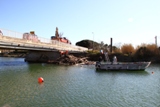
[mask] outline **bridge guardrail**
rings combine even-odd
[[[86,48],[78,46],[68,44],[64,43],[54,40],[47,39],[45,38],[39,37],[37,38],[41,41],[37,43],[36,43],[31,40],[24,40],[23,37],[23,33],[13,31],[0,28],[1,32],[2,31],[1,35],[4,37],[0,37],[0,39],[13,41],[17,43],[23,43],[23,45],[27,44],[38,45],[42,45],[50,47],[56,47],[58,49],[67,50],[80,51],[84,52],[82,51],[86,51],[89,49],[87,48]]]

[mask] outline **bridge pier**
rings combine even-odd
[[[46,51],[29,51],[26,56],[25,59],[26,62],[42,62],[46,63],[47,62],[50,60],[56,60],[60,55],[61,54],[57,51],[50,51],[52,52]]]

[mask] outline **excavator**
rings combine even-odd
[[[61,37],[58,32],[58,27],[56,27],[55,36],[51,36],[51,40],[56,40],[64,43],[71,44],[71,42],[65,37]]]

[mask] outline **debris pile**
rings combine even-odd
[[[64,55],[60,57],[53,61],[48,61],[48,63],[58,64],[63,65],[69,65],[82,64],[91,65],[89,64],[94,64],[94,62],[88,61],[88,57],[76,57],[72,55]]]

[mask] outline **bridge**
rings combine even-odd
[[[82,47],[69,44],[60,42],[60,41],[48,39],[43,38],[39,37],[38,36],[39,42],[35,42],[31,40],[27,40],[23,39],[23,33],[16,32],[4,29],[1,29],[0,27],[0,29],[2,32],[0,35],[0,48],[3,49],[10,49],[19,50],[17,49],[22,50],[28,50],[45,51],[50,51],[61,50],[65,50],[77,52],[83,52],[89,50],[86,48]]]
[[[78,53],[85,52],[89,49],[87,48],[86,48],[69,44],[60,42],[60,41],[48,39],[40,37],[38,37],[39,41],[37,42],[32,41],[34,40],[29,40],[23,39],[23,33],[13,31],[5,29],[0,28],[1,32],[0,33],[0,49],[4,49],[19,50],[27,50],[29,51],[28,56],[26,56],[25,60],[30,60],[35,61],[43,59],[46,59],[41,57],[43,57],[43,56],[47,57],[47,60],[51,60],[55,59],[59,55],[59,51],[67,51],[71,53]]]

